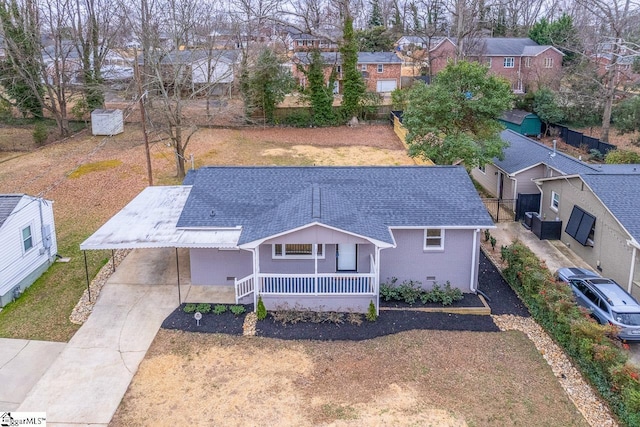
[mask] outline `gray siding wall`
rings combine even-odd
[[[476,168],[472,169],[471,174],[474,179],[490,194],[494,197],[496,197],[497,185],[497,177],[496,173],[499,169],[495,165],[491,164],[486,164],[485,169],[485,174],[480,169]]]
[[[321,243],[351,243],[364,244],[369,242],[367,240],[338,231],[321,226],[315,225],[271,239],[265,240],[264,244],[279,243],[294,243],[298,244]]]
[[[479,236],[474,249],[473,246],[473,238],[474,230],[445,230],[445,242],[443,251],[424,251],[423,246],[424,231],[420,229],[411,230],[399,229],[394,229],[393,234],[397,244],[396,248],[385,249],[381,251],[380,280],[382,284],[393,277],[398,278],[398,284],[407,279],[421,281],[424,288],[432,288],[434,281],[427,280],[427,276],[435,276],[435,282],[443,286],[447,281],[464,292],[470,292],[470,287],[472,263],[472,248],[476,254],[476,264],[478,259]],[[477,283],[477,269],[476,267],[474,283]]]
[[[543,165],[539,165],[535,167],[522,172],[516,175],[517,183],[517,188],[515,192],[525,194],[538,194],[539,190],[535,184],[531,179],[536,179],[540,178],[545,177],[547,167]],[[516,198],[517,194],[513,197]]]
[[[234,285],[233,279],[227,281],[227,277],[232,277],[243,278],[253,273],[253,257],[251,252],[243,250],[196,249],[191,249],[190,254],[191,276],[191,283],[195,285]]]
[[[3,306],[13,298],[13,290],[18,288],[22,291],[32,284],[47,268],[55,259],[57,252],[57,241],[55,233],[55,227],[52,202],[41,203],[25,196],[16,206],[12,215],[5,221],[0,229],[0,298],[0,307]],[[33,247],[25,253],[23,249],[22,230],[27,226],[31,226]],[[47,250],[43,241],[42,224],[50,226],[50,246]],[[40,218],[40,209],[42,209],[42,222]]]
[[[264,244],[260,246],[260,273],[313,274],[315,270],[313,259],[273,259],[272,254],[272,245]],[[337,271],[336,248],[336,244],[325,244],[325,259],[318,259],[318,273],[334,273]],[[371,244],[358,244],[357,249],[357,268],[359,273],[368,273],[370,269],[370,264],[369,255],[374,253],[374,246]]]
[[[571,179],[543,182],[542,213],[544,217],[551,219],[558,217],[562,222],[562,229],[561,240],[574,252],[595,270],[599,264],[602,269],[600,275],[613,279],[626,289],[628,285],[632,256],[632,248],[625,243],[630,237],[589,189],[578,177]],[[594,240],[594,247],[583,246],[564,231],[575,204],[596,217]],[[557,213],[550,208],[552,190],[559,194],[559,208]]]
[[[282,309],[286,307],[291,308],[297,307],[317,311],[330,311],[351,312],[366,313],[371,300],[376,304],[376,298],[372,296],[277,296],[263,295],[263,302],[268,310]]]

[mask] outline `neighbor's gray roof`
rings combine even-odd
[[[11,214],[22,198],[24,194],[0,194],[0,228]]]
[[[493,223],[472,184],[464,168],[452,166],[435,166],[431,167],[203,167],[188,177],[193,187],[176,227],[243,227],[238,244],[253,242],[316,222],[368,238],[392,244],[393,240],[388,228],[394,226],[439,227],[490,227]]]
[[[586,183],[636,241],[640,243],[640,223],[638,213],[640,210],[640,174],[605,174],[585,174],[581,177]]]
[[[519,56],[524,54],[525,47],[530,46],[539,46],[537,43],[529,38],[484,38],[481,44],[484,56],[501,56],[508,55]]]
[[[521,125],[525,118],[530,115],[537,118],[537,115],[523,110],[513,109],[515,110],[510,110],[503,113],[500,119],[507,122],[516,124]]]
[[[358,52],[358,64],[375,63],[377,64],[382,63],[397,63],[401,65],[402,61],[394,52]],[[325,64],[342,64],[341,54],[338,52],[320,52],[321,56]],[[293,55],[302,63],[308,65],[311,61],[311,53],[307,52],[297,52]]]
[[[599,164],[593,166],[604,174],[640,174],[640,164]]]
[[[543,163],[567,175],[597,172],[597,168],[587,164],[573,157],[558,151],[553,155],[553,149],[511,130],[508,129],[501,132],[501,138],[510,145],[504,150],[504,160],[494,159],[494,164],[509,174],[513,174],[527,169],[538,164]]]

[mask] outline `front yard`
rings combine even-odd
[[[411,331],[360,342],[287,341],[254,337],[240,337],[161,330],[143,361],[110,425],[114,426],[191,424],[196,425],[269,425],[287,426],[310,425],[392,425],[505,426],[526,425],[549,426],[583,426],[587,425],[558,383],[545,361],[526,336],[519,332],[475,332]]]
[[[78,328],[67,319],[86,286],[84,259],[78,245],[140,192],[147,184],[144,152],[140,127],[127,124],[125,133],[112,137],[94,137],[85,132],[63,141],[37,149],[30,143],[30,132],[23,129],[8,132],[0,141],[0,193],[23,193],[39,195],[54,201],[54,212],[60,256],[71,257],[70,263],[55,263],[45,275],[26,291],[20,299],[0,312],[0,337],[61,341],[68,341]],[[341,127],[324,129],[265,128],[236,130],[230,129],[201,129],[194,135],[186,154],[194,153],[195,166],[207,165],[386,165],[412,164],[390,126]],[[155,184],[177,184],[173,152],[162,141],[151,146],[152,165]],[[87,251],[89,273],[91,278],[112,254],[108,251]]]

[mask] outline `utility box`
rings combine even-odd
[[[118,109],[96,109],[91,113],[92,131],[93,135],[111,136],[119,134],[124,131],[123,116],[122,110]]]

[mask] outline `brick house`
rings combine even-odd
[[[615,82],[616,86],[620,85],[625,86],[634,85],[640,83],[640,74],[634,70],[634,61],[640,61],[640,54],[631,54],[633,55],[619,56],[615,65]],[[607,71],[613,66],[611,64],[613,56],[610,52],[592,56],[592,57],[597,66],[597,71],[599,76],[604,76]]]
[[[466,41],[467,46],[464,50],[468,60],[478,61],[487,64],[491,74],[503,77],[510,81],[514,92],[521,93],[544,86],[558,86],[561,70],[563,53],[552,46],[542,46],[528,38],[480,38]],[[456,57],[457,39],[445,37],[431,39],[429,52],[418,56],[424,63],[425,67],[430,67],[432,76],[436,74]],[[415,51],[412,57],[416,57]]]
[[[284,39],[284,42],[289,52],[307,52],[316,49],[322,52],[333,52],[338,50],[339,46],[334,40],[336,40],[342,37],[339,31],[332,29],[326,30],[327,36],[318,35],[299,31],[298,29],[289,28],[286,32]]]
[[[401,87],[401,69],[402,61],[394,52],[359,52],[357,67],[362,74],[366,85],[366,90],[370,92],[387,93]],[[343,89],[343,75],[341,54],[338,52],[320,52],[325,66],[325,79],[328,83],[332,70],[335,70],[337,78],[334,84],[334,93],[342,93]],[[310,63],[311,57],[309,53],[303,52],[296,52],[292,59],[292,73],[303,89],[307,84],[306,77],[299,67],[304,67]]]

